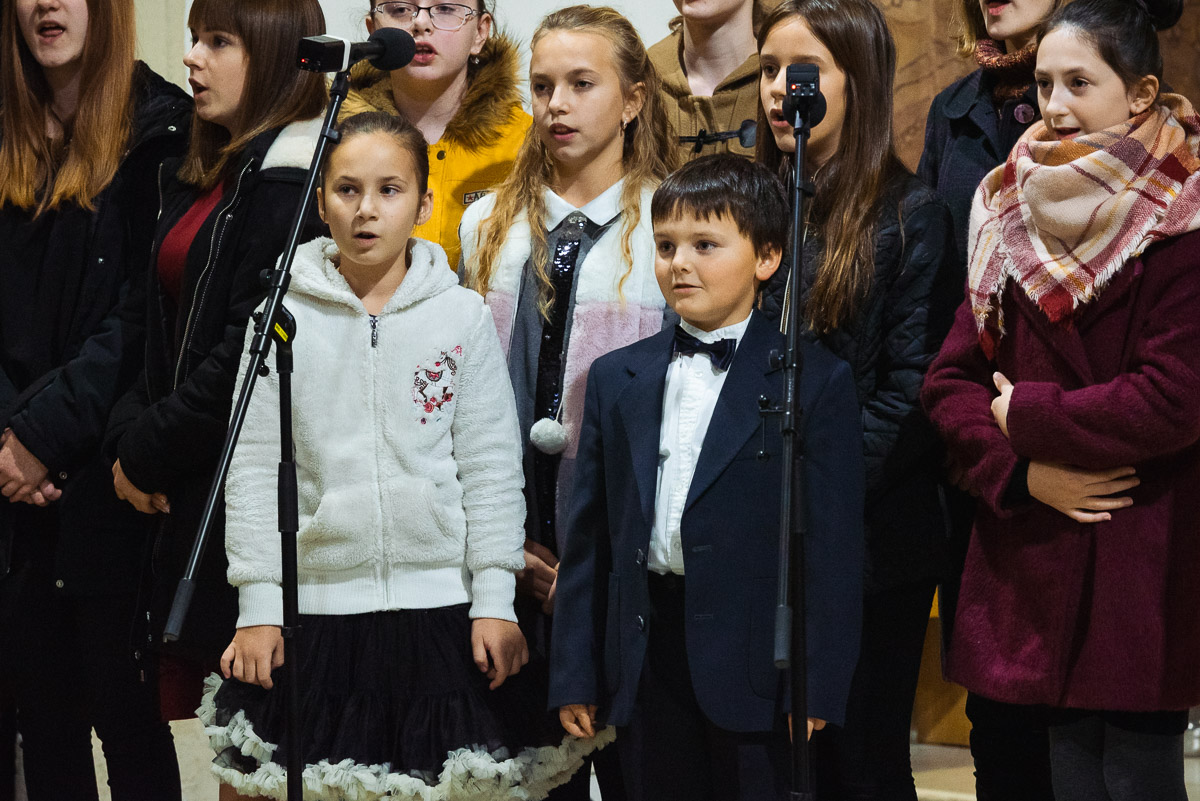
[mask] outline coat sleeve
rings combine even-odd
[[[884,301],[877,388],[865,399],[862,412],[868,497],[876,497],[890,485],[905,478],[940,445],[921,408],[919,396],[924,377],[949,328],[959,287],[954,264],[954,246],[949,212],[943,203],[932,199],[911,210],[903,219],[902,250]]]
[[[922,402],[935,428],[944,440],[950,457],[965,470],[964,479],[968,487],[999,517],[1009,517],[1013,512],[1004,506],[1004,497],[1019,458],[1009,441],[1000,430],[991,413],[991,403],[996,394],[991,377],[996,367],[984,354],[979,344],[976,325],[968,298],[959,306],[952,329],[927,374],[922,392]]]
[[[117,447],[124,472],[136,487],[145,492],[168,492],[179,481],[199,470],[208,471],[218,459],[226,431],[237,370],[249,316],[266,294],[260,277],[261,271],[272,268],[284,247],[291,220],[301,190],[300,181],[266,179],[248,200],[245,213],[254,215],[243,225],[230,262],[236,271],[224,312],[224,336],[171,394],[150,405],[126,429]]]
[[[1014,451],[1030,460],[1065,462],[1092,470],[1131,465],[1182,450],[1200,439],[1200,317],[1200,272],[1196,269],[1194,255],[1200,236],[1195,234],[1177,239],[1146,261],[1141,294],[1150,295],[1142,329],[1129,334],[1135,340],[1123,371],[1109,381],[1071,390],[1047,382],[1017,382],[1007,416]]]
[[[576,462],[569,520],[559,567],[551,650],[549,708],[553,709],[569,704],[595,704],[601,701],[603,653],[611,562],[601,403],[598,380],[603,368],[601,362],[593,365],[589,373]]]
[[[804,465],[809,526],[806,541],[805,583],[808,667],[808,716],[842,724],[851,680],[858,658],[862,611],[862,588],[864,565],[864,465],[861,449],[854,445],[861,441],[858,402],[850,367],[839,360],[805,417]]]
[[[92,459],[103,440],[110,414],[135,377],[141,359],[144,330],[143,293],[134,289],[140,286],[140,275],[125,282],[117,302],[94,333],[84,342],[80,350],[47,386],[31,398],[22,410],[9,422],[18,439],[54,474],[73,471]]]
[[[938,182],[942,149],[944,145],[945,133],[942,129],[945,123],[940,93],[933,100],[927,113],[924,142],[923,148],[916,171],[917,178],[927,186],[934,190],[938,189]]]
[[[276,492],[280,454],[279,403],[280,388],[275,359],[277,349],[273,348],[267,360],[269,374],[257,378],[231,464],[225,487],[225,544],[228,563],[227,581],[239,591],[239,627],[262,625],[283,625],[281,547],[278,531],[278,497]],[[249,348],[254,335],[253,327],[247,327],[244,338],[245,344],[235,386],[239,388],[246,374],[250,357]]]
[[[515,571],[523,568],[525,500],[522,491],[524,478],[515,402],[504,356],[489,309],[480,302],[480,312],[464,356],[451,428],[467,528],[466,559],[471,575],[471,618],[492,618],[517,621],[513,607],[515,592]]]

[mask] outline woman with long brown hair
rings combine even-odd
[[[98,798],[89,731],[94,727],[103,743],[113,799],[180,798],[179,775],[170,731],[160,718],[152,685],[144,681],[150,666],[137,652],[131,638],[141,552],[148,532],[143,521],[115,497],[99,446],[111,408],[137,370],[142,332],[139,320],[120,314],[120,299],[141,284],[154,225],[153,165],[185,147],[190,105],[187,96],[136,61],[133,0],[15,0],[3,5],[0,39],[0,259],[0,488],[9,502],[0,512],[0,650],[5,656],[0,692],[16,700],[23,743],[25,781],[30,801]]]
[[[820,342],[852,367],[862,409],[863,447],[867,467],[865,521],[867,539],[861,652],[851,687],[845,725],[813,734],[818,798],[916,799],[908,752],[911,712],[931,600],[942,568],[945,525],[938,481],[941,461],[938,441],[918,404],[922,380],[951,322],[958,283],[952,271],[953,246],[948,210],[901,165],[894,152],[891,122],[895,49],[882,14],[870,0],[787,0],[766,17],[759,33],[761,107],[758,158],[790,180],[796,151],[793,128],[782,112],[786,66],[797,62],[816,63],[829,111],[813,130],[806,153],[806,169],[816,186],[803,231],[803,271],[782,270],[764,292],[764,310],[782,315],[789,291],[799,291],[803,318],[796,321],[805,337]]]
[[[152,555],[148,637],[154,642],[194,538],[225,434],[247,319],[266,292],[259,273],[272,267],[284,246],[319,133],[326,95],[322,77],[294,67],[296,41],[324,31],[324,17],[316,0],[197,0],[188,17],[194,43],[185,58],[197,108],[187,154],[159,165],[158,223],[154,235],[145,309],[147,332],[144,372],[114,413],[109,432],[112,474],[117,494],[146,515],[162,514]],[[178,678],[164,682],[164,705],[172,717],[189,717],[198,704],[203,676],[212,669],[235,628],[236,595],[226,583],[220,519],[200,568],[196,599],[181,638],[167,662]]]

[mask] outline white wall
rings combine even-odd
[[[187,44],[186,13],[191,4],[190,0],[136,0],[139,26],[139,54],[157,71],[186,88],[187,73],[181,62]],[[571,0],[495,0],[496,16],[502,27],[521,42],[527,59],[527,44],[539,21],[549,11],[572,4]],[[677,14],[672,0],[611,0],[609,4],[630,18],[648,47],[668,34],[667,22]],[[354,40],[366,39],[364,20],[370,0],[321,0],[329,33]],[[416,0],[426,3],[431,0]]]

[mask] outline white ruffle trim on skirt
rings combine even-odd
[[[595,738],[580,739],[566,734],[560,745],[524,748],[513,758],[498,758],[482,748],[460,748],[450,753],[434,786],[412,775],[390,772],[390,764],[362,765],[348,759],[332,764],[326,760],[304,767],[304,801],[375,801],[379,799],[406,801],[540,801],[554,788],[566,782],[582,765],[585,756],[615,741],[616,729],[610,726],[598,732]],[[259,764],[250,774],[214,762],[212,769],[221,782],[248,796],[259,796],[284,801],[287,791],[285,766],[271,761],[277,745],[263,741],[239,710],[225,726],[215,725],[214,697],[223,680],[215,673],[205,679],[205,689],[197,714],[217,755],[232,747]]]

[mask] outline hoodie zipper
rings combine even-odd
[[[369,315],[370,322],[371,334],[371,348],[377,348],[378,344],[378,315]]]
[[[192,327],[198,307],[202,305],[207,295],[208,283],[205,278],[210,278],[210,269],[220,249],[228,222],[231,217],[230,210],[238,201],[243,180],[254,164],[255,158],[248,161],[239,174],[232,197],[218,214],[210,241],[210,248],[206,263],[197,281],[196,288],[192,298],[176,364],[173,389],[177,389],[180,381],[184,364],[184,357],[193,333]]]

